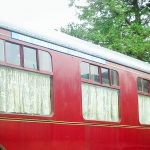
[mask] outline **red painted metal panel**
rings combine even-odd
[[[22,122],[12,122],[4,121],[0,123],[0,128],[3,129],[0,133],[0,140],[3,145],[8,149],[15,150],[21,150],[32,149],[34,150],[39,149],[50,150],[48,149],[61,150],[71,150],[69,149],[76,150],[76,149],[83,150],[125,150],[150,150],[149,139],[150,130],[138,129],[115,128],[113,127],[96,127],[77,125],[78,126],[73,125],[57,124],[36,123]]]

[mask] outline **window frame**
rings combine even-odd
[[[115,69],[110,69],[109,72],[110,80],[110,84],[113,86],[118,86],[116,87],[120,86],[119,74],[118,71],[114,70]],[[113,85],[112,82],[113,82],[112,79],[112,71],[115,71],[117,74],[118,79],[117,77],[117,79],[118,85]]]
[[[21,67],[22,66],[21,57],[21,45],[20,44],[9,41],[5,41],[4,39],[4,58],[6,63],[10,65],[17,66]],[[20,65],[13,64],[8,62],[7,59],[6,45],[7,43],[14,44],[14,45],[18,45],[19,47],[19,51],[20,53],[19,52],[20,56]]]
[[[111,82],[110,69],[105,67],[100,67],[101,75],[101,84],[111,86],[112,85]],[[103,69],[104,69],[108,70],[108,74],[109,84],[107,84],[103,83],[102,70]]]
[[[150,80],[142,77],[137,77],[136,84],[137,82],[137,93],[142,95],[149,96],[150,96]],[[145,80],[149,82],[148,91],[148,93],[144,92],[143,89],[143,80]],[[142,79],[142,91],[139,91],[138,88],[138,80],[139,78]]]
[[[138,114],[138,121],[140,125],[149,126],[150,126],[150,124],[141,123],[140,121],[140,117],[139,104],[139,95],[147,96],[150,97],[150,79],[139,76],[136,78],[137,92],[137,100],[138,106],[137,104]],[[149,84],[148,89],[149,93],[144,92],[143,89],[143,81],[142,84],[142,91],[139,91],[138,88],[138,79],[142,79],[142,81],[145,80],[149,81]]]
[[[41,48],[36,48],[33,46],[28,46],[28,44],[22,44],[21,42],[21,45],[18,41],[18,43],[10,40],[10,41],[5,39],[1,39],[0,37],[0,40],[3,40],[4,42],[4,61],[0,61],[0,65],[2,65],[10,67],[14,67],[15,68],[24,70],[38,73],[45,74],[52,76],[53,76],[53,67],[52,56],[50,52],[46,50],[44,50]],[[6,42],[14,44],[19,45],[20,49],[20,65],[17,65],[9,63],[7,61],[6,54],[7,56],[6,49]],[[24,47],[31,48],[31,49],[35,49],[36,51],[36,57],[37,69],[34,69],[27,67],[24,66],[24,50],[23,52]],[[40,70],[39,65],[40,61],[39,63],[39,51],[43,51],[48,53],[50,55],[51,59],[51,72]]]
[[[53,72],[52,58],[51,54],[48,52],[41,49],[38,49],[37,58],[37,64],[38,62],[37,66],[38,70],[42,71],[40,72],[44,72],[47,73],[45,72],[49,73]],[[39,57],[40,51],[44,52],[48,54],[49,54],[51,62],[51,68],[48,68],[52,70],[50,71],[52,72],[43,70],[40,68],[40,55]]]
[[[85,79],[81,77],[81,67],[79,68],[80,70],[80,77],[81,93],[81,109],[83,109],[82,106],[83,101],[82,100],[82,83],[85,83],[94,85],[113,89],[120,91],[118,92],[120,93],[121,88],[120,87],[120,78],[119,71],[115,70],[116,69],[109,67],[111,68],[104,66],[101,65],[103,64],[97,64],[93,62],[94,63],[92,63],[88,61],[83,60],[83,62],[81,59],[80,64],[81,66],[81,63],[88,63],[89,65],[89,71],[90,69],[90,65],[93,65],[98,67],[99,72],[100,82],[95,82],[90,79],[90,70],[89,73],[89,79]],[[120,98],[121,98],[120,94],[118,96],[118,110],[119,118],[117,122],[113,121],[96,120],[85,119],[82,113],[81,115],[83,120],[89,122],[89,121],[92,122],[99,122],[104,123],[115,124],[113,123],[118,124],[122,123],[121,122],[121,105]],[[111,85],[103,84],[102,83],[102,79],[101,68],[105,68],[108,69],[110,84]],[[119,85],[116,86],[112,85],[111,74],[111,70],[116,71],[118,75],[118,81]]]
[[[32,48],[27,46],[22,46],[23,60],[23,67],[26,68],[32,69],[35,70],[39,70],[39,60],[38,59],[39,49]],[[24,48],[27,48],[35,50],[35,54],[36,64],[36,69],[34,69],[30,67],[25,66],[25,61],[24,57],[25,59],[24,55],[25,53]]]
[[[0,41],[1,39],[4,43],[4,61],[0,61],[0,65],[5,67],[9,67],[12,68],[26,71],[31,72],[37,73],[45,75],[48,75],[51,79],[51,86],[50,84],[51,89],[50,94],[51,92],[51,98],[49,99],[51,104],[51,112],[49,116],[39,115],[26,114],[16,113],[1,113],[0,111],[0,118],[1,116],[14,117],[20,117],[21,115],[21,118],[34,118],[43,119],[43,118],[47,119],[53,117],[54,113],[54,108],[53,91],[53,57],[53,53],[51,53],[48,49],[40,47],[41,46],[31,44],[29,43],[24,42],[13,39],[11,39],[0,37]],[[7,42],[21,46],[20,47],[20,66],[8,63],[6,60],[6,42]],[[24,67],[24,58],[23,47],[28,47],[36,50],[37,69],[35,69]],[[43,51],[49,54],[51,58],[51,72],[43,71],[39,69],[39,60],[38,56],[39,54],[39,50],[42,51]]]
[[[100,69],[98,65],[89,64],[89,79],[87,79],[95,83],[101,83],[100,73]],[[91,66],[95,66],[98,67],[98,72],[99,78],[99,82],[93,81],[91,75],[92,77],[91,70]]]
[[[89,65],[89,79],[82,78],[81,75],[81,66],[80,69],[80,76],[81,82],[89,83],[90,84],[97,85],[110,88],[120,90],[120,86],[119,73],[117,70],[109,68],[104,66],[104,67],[101,65],[100,65],[85,61],[81,61],[80,64],[83,63],[88,63]],[[98,67],[99,74],[100,82],[96,82],[91,80],[90,75],[91,77],[91,73],[90,69],[91,67],[90,66],[93,65]],[[108,72],[110,84],[103,84],[102,81],[102,75],[101,68],[108,69]],[[116,71],[118,75],[118,81],[119,85],[115,86],[116,85],[112,85],[111,72],[111,70]]]

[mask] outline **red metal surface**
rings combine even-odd
[[[82,101],[81,90],[80,67],[80,62],[83,60],[71,56],[52,51],[51,52],[53,64],[53,83],[54,111],[51,117],[34,116],[14,114],[0,114],[0,144],[4,146],[8,150],[68,150],[150,150],[150,126],[143,126],[139,124],[138,113],[137,77],[139,75],[132,71],[124,70],[123,67],[114,68],[119,72],[120,90],[120,122],[116,123],[112,122],[92,121],[84,120],[82,114]],[[26,44],[28,45],[35,48],[46,50],[48,50],[44,48],[35,46],[36,45]],[[112,65],[106,65],[102,67],[113,69]],[[142,75],[149,79],[149,75]],[[96,65],[103,66],[96,63],[92,63]],[[25,44],[24,42],[18,42],[21,44]],[[26,69],[30,71],[30,69]]]

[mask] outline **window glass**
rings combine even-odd
[[[138,96],[138,103],[139,113],[139,117],[140,123],[145,124],[150,124],[150,96],[147,96],[140,94]]]
[[[4,61],[4,41],[2,40],[0,40],[0,61]]]
[[[105,84],[110,84],[109,75],[109,70],[105,68],[101,68],[102,78],[102,83]]]
[[[7,113],[18,113],[22,114],[41,115],[50,115],[52,110],[51,101],[51,80],[50,76],[37,73],[30,72],[28,71],[20,70],[8,67],[4,67],[0,66],[0,90],[1,88],[0,97],[0,112]]]
[[[24,66],[29,68],[36,69],[37,69],[37,61],[36,54],[36,50],[31,48],[25,47],[24,48]]]
[[[138,81],[138,91],[142,91],[142,78],[138,78],[137,83]]]
[[[7,42],[6,43],[6,61],[11,64],[18,65],[20,66],[20,46],[19,45]]]
[[[84,119],[91,120],[111,121],[113,121],[115,122],[119,121],[119,90],[99,86],[86,83],[82,83],[82,112]]]
[[[111,75],[112,85],[115,86],[119,86],[119,77],[117,71],[111,70]]]
[[[143,92],[145,93],[149,93],[149,81],[148,80],[144,80],[143,78]]]
[[[99,70],[97,66],[91,65],[90,66],[90,77],[92,81],[96,82],[100,82]]]
[[[84,62],[82,62],[80,68],[81,66],[81,78],[88,79],[89,79],[89,64]]]
[[[51,57],[48,52],[43,51],[39,50],[39,66],[40,70],[45,71],[51,72],[52,70]]]

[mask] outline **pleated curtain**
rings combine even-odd
[[[88,120],[96,120],[107,121],[111,121],[115,122],[119,121],[119,92],[118,90],[105,87],[94,85],[86,83],[82,83],[82,109],[83,117]]]
[[[150,124],[150,96],[147,96],[139,94],[138,97],[138,101],[139,115],[139,119],[140,123],[145,124]]]
[[[50,76],[45,75],[37,73],[30,72],[12,68],[0,66],[0,112],[9,113],[19,113],[23,114],[42,115],[50,115],[51,111],[51,107],[50,96],[51,98],[50,91],[50,87],[51,81]]]

